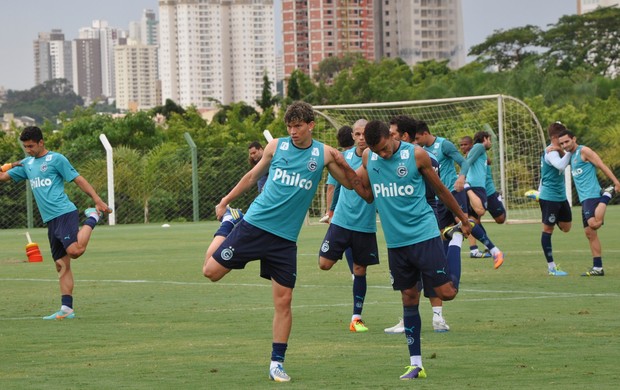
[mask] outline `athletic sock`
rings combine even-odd
[[[593,257],[593,268],[598,268],[602,269],[603,266],[602,261],[602,257]]]
[[[455,288],[459,288],[460,279],[461,275],[461,247],[463,240],[463,235],[460,233],[455,233],[452,238],[449,245],[447,253],[447,259],[449,271],[451,277]]]
[[[491,251],[495,246],[491,241],[486,234],[485,230],[478,224],[475,224],[472,228],[472,234],[478,241],[482,243]]]
[[[366,275],[359,276],[355,274],[353,282],[353,302],[354,300],[353,313],[355,315],[361,315],[363,309],[363,305],[365,297],[367,290],[367,282]]]
[[[287,349],[287,343],[274,343],[276,342],[272,343],[271,367],[272,368],[279,363],[283,363],[285,358],[285,354]]]
[[[541,239],[541,244],[543,251],[545,257],[548,264],[549,263],[554,262],[552,250],[552,244],[551,240],[552,234],[547,232],[542,232]]]
[[[421,356],[421,346],[420,342],[421,340],[420,336],[421,332],[421,319],[419,313],[419,305],[403,306],[403,317],[405,332],[405,334],[408,340],[413,340],[412,342],[408,342],[409,353],[410,357],[417,357]]]
[[[73,307],[73,300],[72,295],[62,295],[61,298],[61,305],[69,309],[72,309]],[[66,310],[62,309],[65,311],[69,311],[70,310]]]

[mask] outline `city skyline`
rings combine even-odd
[[[80,28],[90,25],[94,19],[107,20],[109,25],[128,31],[130,22],[140,20],[143,9],[152,9],[159,13],[159,2],[155,0],[133,0],[129,2],[118,0],[109,0],[104,3],[95,1],[65,0],[61,4],[42,0],[25,0],[11,5],[10,13],[3,9],[0,15],[0,86],[6,89],[21,90],[32,88],[35,84],[33,42],[38,36],[39,32],[47,32],[57,28],[62,30],[68,40],[76,39]],[[541,2],[534,0],[522,0],[518,2],[510,0],[462,0],[464,33],[466,52],[471,46],[481,42],[496,29],[505,29],[532,24],[546,29],[548,24],[556,22],[563,15],[577,13],[576,0],[548,0]],[[280,30],[281,17],[278,13],[280,9],[280,0],[274,0],[276,31]],[[18,14],[28,15],[28,22],[20,21],[12,15]],[[281,37],[276,37],[276,45]],[[89,3],[87,8],[83,3]]]

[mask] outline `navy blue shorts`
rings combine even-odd
[[[351,248],[355,265],[356,264],[365,266],[379,264],[379,257],[376,237],[376,233],[371,233],[359,232],[347,229],[332,223],[330,224],[318,255],[334,261],[341,259],[344,252],[347,248]]]
[[[585,228],[589,226],[587,220],[594,217],[596,208],[600,202],[600,198],[590,198],[592,199],[587,199],[581,202],[582,210],[582,217],[583,227]]]
[[[487,209],[493,218],[496,218],[506,213],[506,211],[500,195],[497,191],[487,197]]]
[[[439,201],[437,207],[437,216],[438,225],[441,230],[456,223],[456,219],[454,214],[443,204],[443,202]],[[468,210],[468,203],[466,191],[452,191],[451,193],[457,202],[463,213],[467,214]]]
[[[568,200],[560,201],[552,201],[541,199],[539,199],[539,204],[542,214],[542,223],[549,226],[553,226],[561,222],[572,222],[572,212]]]
[[[72,244],[77,241],[77,237],[79,230],[79,212],[75,209],[74,211],[61,215],[47,222],[48,232],[48,237],[53,260],[56,261],[67,255],[66,249]]]
[[[451,281],[446,256],[442,242],[438,236],[434,238],[411,245],[397,248],[388,248],[388,260],[393,289],[402,291],[414,287],[421,279],[426,287],[431,288],[435,288]]]
[[[266,279],[273,280],[285,287],[294,288],[296,280],[297,264],[297,246],[295,242],[280,237],[252,225],[242,219],[232,231],[213,255],[214,259],[225,268],[232,269],[243,269],[249,261],[260,260],[260,276]]]
[[[472,187],[468,190],[473,192],[480,200],[485,210],[488,210],[488,203],[487,198],[486,189],[482,187]],[[477,217],[479,217],[470,205],[468,214]]]

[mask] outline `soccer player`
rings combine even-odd
[[[31,188],[43,221],[48,227],[48,236],[52,255],[58,275],[61,295],[61,306],[59,310],[42,318],[46,320],[65,319],[72,319],[76,316],[73,306],[73,297],[74,279],[71,267],[71,260],[79,258],[85,252],[93,230],[103,214],[111,211],[84,177],[80,176],[64,155],[46,149],[41,129],[34,125],[23,129],[19,137],[24,149],[29,156],[17,164],[13,163],[7,172],[0,172],[0,181],[12,180],[18,182],[29,179]],[[64,191],[64,182],[73,182],[94,201],[96,207],[85,209],[86,219],[83,226],[79,228],[79,213]]]
[[[328,209],[323,217],[318,222],[329,224],[334,212],[338,199],[340,188],[339,183],[329,174],[326,183],[327,184],[326,197],[326,205]],[[349,150],[354,146],[353,133],[353,128],[345,125],[340,128],[337,133],[338,146],[344,150]],[[352,263],[348,262],[350,267],[352,273]]]
[[[591,269],[580,276],[604,276],[601,246],[597,231],[603,224],[607,205],[616,192],[620,190],[620,183],[613,173],[597,154],[589,147],[578,144],[575,136],[570,130],[563,130],[558,135],[561,147],[567,152],[571,152],[571,172],[582,208],[582,217],[585,234],[588,239],[593,259],[593,265]],[[596,175],[597,167],[612,181],[613,185],[602,190]]]
[[[468,154],[467,159],[470,168],[466,176],[467,184],[467,190],[472,192],[479,200],[479,207],[469,207],[469,214],[475,224],[471,231],[473,235],[488,248],[494,260],[494,268],[497,269],[503,264],[504,258],[503,253],[493,243],[489,238],[485,230],[481,224],[481,219],[487,208],[487,199],[486,184],[488,160],[486,151],[490,149],[492,144],[491,137],[489,133],[485,131],[479,131],[474,136],[474,145]],[[470,201],[470,205],[473,206],[476,204]]]
[[[262,157],[264,151],[262,145],[258,141],[254,141],[248,145],[248,160],[251,167],[255,166],[259,162]],[[262,192],[264,186],[267,180],[268,175],[266,174],[257,180],[258,193]]]
[[[404,115],[399,115],[394,117],[390,121],[390,133],[396,140],[410,143],[414,143],[418,121],[411,117]],[[424,296],[428,298],[431,305],[433,315],[432,320],[433,328],[435,332],[447,332],[450,328],[443,316],[443,301],[435,294],[433,289],[428,286],[424,287]],[[450,241],[447,252],[449,267],[451,272],[454,276],[453,281],[457,290],[460,277],[460,248],[459,238],[462,244],[462,234],[458,231]],[[426,200],[433,210],[437,221],[439,220],[437,209],[438,203],[434,192],[431,186],[426,184]],[[384,329],[385,333],[391,334],[404,333],[404,326],[402,318],[398,324],[392,327]],[[438,174],[440,170],[439,163],[434,154],[427,151],[433,167]]]
[[[563,151],[560,145],[558,135],[567,128],[558,121],[549,126],[547,131],[551,142],[543,152],[541,159],[541,177],[539,189],[539,204],[542,215],[542,227],[541,244],[548,268],[548,274],[552,276],[567,276],[566,272],[560,269],[554,261],[551,238],[556,224],[562,232],[566,233],[570,231],[572,223],[572,211],[566,195],[564,173],[565,169],[570,163],[571,153],[567,152],[562,156]]]
[[[448,272],[448,265],[434,214],[425,197],[425,178],[441,201],[463,221],[466,217],[449,191],[441,182],[431,164],[430,157],[422,148],[396,139],[391,136],[388,125],[380,121],[370,121],[365,127],[365,138],[370,150],[364,152],[361,165],[356,172],[362,186],[355,185],[355,191],[368,202],[374,201],[381,217],[381,223],[388,248],[388,259],[393,289],[401,291],[404,325],[410,357],[410,364],[400,379],[405,380],[427,377],[422,364],[420,339],[421,321],[418,308],[420,295],[417,285],[422,278],[424,285],[434,288],[437,296],[444,300],[453,300],[458,291],[455,287]],[[470,233],[470,225],[462,226],[464,235]],[[342,166],[347,164],[341,156],[335,160]]]
[[[356,178],[355,173],[347,164],[335,164],[335,158],[342,158],[337,150],[312,139],[312,131],[315,125],[313,108],[310,104],[297,101],[288,107],[284,117],[289,137],[275,139],[268,143],[261,159],[216,206],[216,217],[221,218],[228,209],[228,204],[250,189],[265,173],[269,172],[269,178],[264,190],[252,203],[243,218],[214,253],[207,259],[203,269],[204,276],[216,283],[233,269],[243,269],[249,261],[261,259],[260,276],[271,280],[274,306],[272,353],[269,374],[271,379],[278,382],[289,382],[290,378],[285,371],[283,365],[292,324],[291,301],[296,279],[297,265],[297,248],[296,241],[308,208],[317,190],[324,167],[346,188],[360,185],[359,180],[352,184],[347,177]]]
[[[353,312],[349,328],[351,332],[367,332],[368,329],[362,319],[363,306],[367,291],[366,271],[369,265],[379,264],[379,260],[376,236],[376,209],[374,203],[367,203],[353,190],[341,189],[332,219],[319,252],[319,267],[323,270],[329,270],[342,256],[345,251],[350,248],[353,262]],[[360,119],[353,125],[353,138],[355,147],[343,152],[344,159],[353,169],[357,169],[361,164],[362,154],[367,147],[364,136],[364,128],[367,123],[366,119]]]

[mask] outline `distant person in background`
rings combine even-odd
[[[578,193],[579,200],[582,206],[582,217],[585,234],[588,239],[593,259],[593,267],[580,276],[604,276],[601,246],[597,231],[603,224],[607,205],[616,192],[620,191],[620,183],[611,170],[591,148],[578,144],[575,136],[570,130],[563,130],[558,134],[560,145],[566,152],[571,153],[571,171],[574,183]],[[598,167],[614,184],[602,190],[598,181],[596,173]]]
[[[35,126],[23,128],[20,139],[27,154],[31,155],[18,164],[12,163],[8,170],[0,172],[0,181],[12,180],[18,182],[28,179],[43,221],[48,226],[48,236],[52,255],[58,274],[61,297],[61,306],[59,310],[42,319],[49,320],[75,319],[73,304],[74,279],[71,267],[71,259],[77,259],[85,252],[93,230],[103,214],[112,212],[99,196],[89,182],[78,173],[64,155],[46,149],[41,129]],[[84,213],[86,217],[83,226],[79,229],[79,213],[64,191],[64,182],[73,182],[94,201],[96,207],[86,209]]]
[[[257,141],[253,141],[255,142],[250,143],[248,147],[248,158],[250,166],[253,167],[259,162],[262,157],[263,153],[263,146]],[[266,182],[268,177],[267,173],[257,181],[258,192],[261,193]]]

